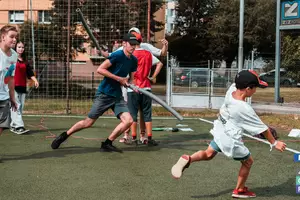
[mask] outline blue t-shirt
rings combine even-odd
[[[108,68],[108,71],[115,75],[122,77],[126,77],[132,72],[136,71],[138,62],[136,58],[132,54],[129,59],[124,53],[123,51],[114,51],[108,58],[110,62],[113,65]],[[120,98],[122,95],[121,87],[119,82],[113,79],[106,77],[105,76],[103,80],[100,84],[97,91],[96,95],[98,95],[101,93]]]

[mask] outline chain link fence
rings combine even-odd
[[[99,43],[106,46],[110,53],[121,46],[121,40],[123,36],[132,27],[137,27],[141,30],[144,40],[148,40],[150,32],[150,13],[149,0],[48,0],[12,0],[8,1],[1,1],[0,19],[2,17],[2,26],[6,24],[16,25],[19,30],[19,40],[25,44],[25,50],[26,56],[34,70],[41,86],[37,89],[29,87],[27,95],[24,114],[87,114],[92,104],[93,97],[102,77],[95,72],[101,62],[105,59],[100,55],[91,41],[83,27],[76,9],[80,9],[92,31]],[[33,84],[29,80],[29,86]]]

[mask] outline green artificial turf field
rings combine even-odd
[[[54,136],[64,131],[81,118],[24,117],[26,126],[31,132],[25,135],[16,135],[6,130],[0,138],[0,200],[96,200],[148,200],[152,199],[163,200],[208,199],[231,199],[231,192],[235,186],[240,163],[227,158],[222,154],[217,155],[212,161],[192,164],[184,173],[183,177],[178,180],[173,179],[170,172],[172,166],[182,154],[191,154],[200,149],[205,149],[212,138],[209,132],[211,125],[200,121],[196,118],[185,120],[181,123],[194,130],[193,132],[185,132],[157,131],[153,132],[153,138],[161,142],[159,146],[154,147],[119,144],[118,140],[113,143],[118,147],[123,149],[124,153],[104,153],[99,151],[100,143],[107,137],[118,122],[116,118],[100,118],[92,128],[83,130],[75,134],[71,137],[56,150],[52,150],[50,146]],[[270,152],[267,145],[245,138],[254,159],[254,164],[246,186],[258,194],[256,199],[288,200],[300,198],[296,193],[296,171],[300,169],[300,163],[293,163],[293,154],[289,152],[282,153],[275,151]],[[153,127],[175,127],[178,122],[174,119],[154,118]],[[287,137],[285,132],[278,135],[288,143],[289,147],[300,150],[300,142]]]

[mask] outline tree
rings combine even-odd
[[[50,59],[50,60],[55,58],[62,57],[60,58],[66,57],[66,56],[65,52],[61,49],[65,48],[64,43],[65,43],[64,38],[60,37],[62,31],[52,24],[42,24],[34,23],[33,29],[34,31],[35,38],[34,42],[35,52],[36,59],[39,60],[43,58],[47,60]],[[32,59],[32,32],[31,21],[27,21],[20,25],[19,28],[20,28],[19,39],[25,43],[26,45],[26,56],[28,59]]]
[[[275,51],[275,32],[276,22],[275,24],[276,16],[276,0],[269,1],[257,0],[255,1],[246,1],[245,7],[244,26],[244,55],[247,56],[253,48],[256,48],[262,55],[276,52]],[[213,58],[226,60],[227,64],[227,67],[230,67],[232,62],[238,54],[239,36],[239,1],[234,0],[230,0],[225,2],[221,2],[216,12],[217,14],[211,22],[211,26],[209,30],[212,42],[210,46],[209,51]]]
[[[179,61],[198,61],[207,58],[207,54],[205,52],[208,46],[207,35],[207,23],[213,15],[215,9],[216,3],[214,0],[206,0],[202,1],[194,0],[178,0],[176,8],[176,27],[174,33],[167,39],[170,40],[170,54],[175,55]]]
[[[239,36],[239,1],[235,0],[219,1],[210,0],[203,3],[187,0],[179,1],[178,11],[182,10],[182,12],[178,12],[178,16],[177,25],[179,30],[186,30],[186,26],[199,27],[188,29],[187,34],[194,38],[198,47],[203,47],[201,54],[204,56],[198,55],[197,54],[198,59],[205,58],[217,60],[224,60],[227,62],[227,66],[229,67],[238,54]],[[270,53],[275,51],[275,30],[276,0],[267,1],[263,0],[249,0],[245,2],[244,41],[244,55],[248,55],[253,48],[257,48],[259,52]],[[191,17],[185,17],[183,13],[190,13]],[[196,4],[196,6],[193,12],[189,12]]]
[[[68,0],[53,0],[52,7],[50,11],[51,20],[51,24],[41,24],[35,23],[34,25],[36,57],[38,59],[42,56],[51,59],[65,61],[67,57],[67,51],[69,47],[70,59],[74,58],[77,52],[85,52],[86,50],[82,43],[88,43],[93,46],[86,32],[81,25],[78,13],[76,12],[76,8],[80,8],[84,16],[92,31],[98,40],[99,44],[105,44],[111,49],[116,40],[120,40],[127,31],[133,26],[139,27],[145,37],[146,35],[148,25],[147,22],[147,12],[148,0],[72,0],[70,7],[70,47],[67,46],[68,16]],[[21,38],[25,40],[27,48],[31,48],[31,22],[26,22],[20,26]],[[154,1],[151,5],[153,9],[152,14],[162,5],[162,1]],[[152,31],[156,31],[163,26],[160,22],[154,23],[157,27]]]
[[[299,31],[290,31],[286,33],[282,40],[282,51],[281,56],[282,54],[281,63],[281,67],[285,68],[288,73],[289,76],[294,79],[298,81],[300,81],[300,73],[299,69],[300,59],[300,40]]]

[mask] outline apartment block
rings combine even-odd
[[[1,27],[7,24],[19,24],[23,23],[23,22],[31,19],[30,5],[30,1],[28,0],[0,0],[0,27]],[[53,1],[49,0],[32,0],[32,17],[35,22],[44,23],[50,23],[51,17],[50,19],[49,11],[47,10],[51,9]]]

